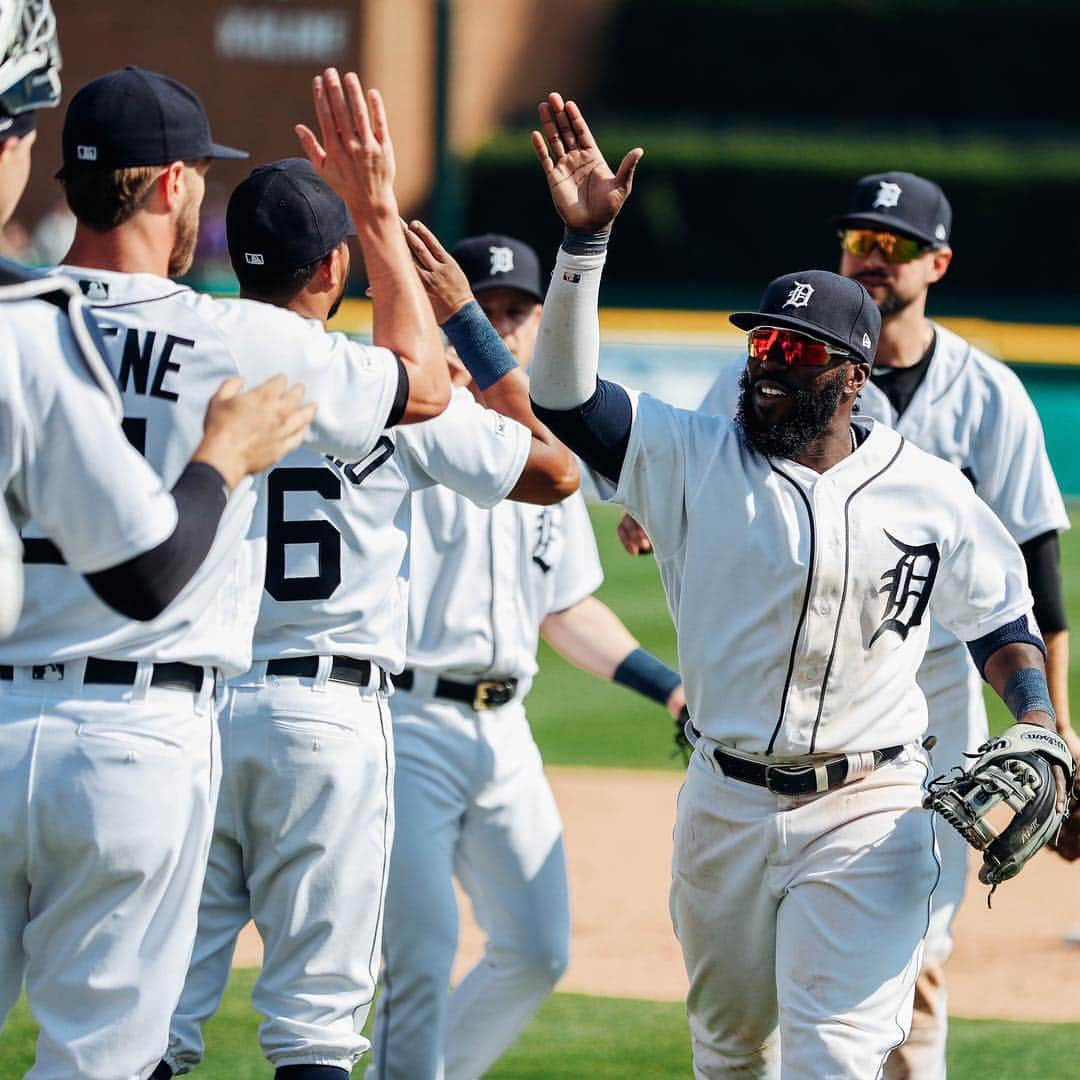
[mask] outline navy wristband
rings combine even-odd
[[[1034,711],[1044,712],[1056,721],[1056,715],[1051,702],[1045,675],[1036,668],[1023,668],[1012,673],[1002,693],[1002,698],[1018,723],[1028,713]]]
[[[517,362],[485,314],[475,298],[443,324],[442,328],[464,364],[482,392],[486,390],[505,375],[518,367]]]
[[[613,681],[629,688],[661,704],[666,704],[672,692],[682,681],[680,675],[644,649],[639,647],[628,654],[618,666],[612,676]]]
[[[582,255],[605,254],[611,234],[611,228],[594,233],[573,229],[566,226],[561,247],[569,254]]]

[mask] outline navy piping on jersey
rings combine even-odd
[[[844,510],[844,532],[845,560],[843,585],[835,621],[833,638],[830,652],[822,682],[817,713],[813,726],[809,752],[814,754],[816,746],[816,739],[823,711],[829,681],[836,653],[842,615],[847,596],[851,561],[850,542],[850,506],[856,496],[892,467],[904,449],[905,444],[902,438],[900,444],[893,456],[878,472],[868,478],[851,492],[845,501]]]
[[[766,751],[771,755],[776,740],[783,725],[791,680],[794,668],[799,641],[805,621],[812,589],[814,568],[816,553],[816,525],[811,504],[806,494],[793,478],[769,462],[771,470],[790,483],[802,500],[806,508],[810,530],[810,545],[807,576],[803,604],[793,638],[785,680],[781,698],[780,711]]]
[[[113,310],[145,303],[159,302],[181,294],[193,291],[186,287],[181,287],[170,292],[159,296],[147,297],[115,303],[88,301],[92,308]],[[70,272],[63,271],[71,276]]]
[[[391,849],[389,820],[393,803],[392,772],[390,758],[390,736],[387,731],[387,714],[384,707],[386,700],[383,694],[377,694],[376,705],[379,715],[379,723],[384,746],[384,817],[382,839],[382,864],[377,909],[379,914],[369,953],[368,970],[370,984],[373,988],[373,995],[360,1005],[370,1005],[374,998],[374,988],[377,983],[377,953],[376,944],[382,939],[382,925],[384,920],[385,898],[384,894],[388,884],[388,863]]]

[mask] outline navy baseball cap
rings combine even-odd
[[[231,194],[226,213],[226,229],[230,258],[237,274],[264,273],[271,276],[288,273],[318,261],[339,245],[346,237],[355,235],[355,228],[344,202],[320,176],[306,158],[288,158],[256,168]]]
[[[865,176],[857,181],[851,192],[847,211],[831,220],[841,227],[871,227],[910,236],[930,246],[941,246],[948,243],[952,225],[952,209],[942,189],[934,182],[908,172],[888,172]]]
[[[762,297],[759,311],[732,313],[729,320],[738,328],[748,331],[759,326],[774,326],[795,330],[851,352],[857,362],[872,364],[880,333],[881,316],[867,290],[855,280],[824,270],[807,270],[777,278],[769,284]]]
[[[450,252],[465,274],[474,293],[493,287],[507,287],[522,290],[541,302],[545,298],[539,257],[533,248],[523,242],[503,234],[485,234],[464,239]]]
[[[192,161],[204,158],[243,159],[249,153],[213,142],[208,120],[200,99],[193,91],[171,78],[130,65],[120,70],[110,72],[86,84],[73,96],[67,108],[62,135],[63,168],[56,175],[62,179],[63,169],[75,166],[94,166],[111,170],[132,167],[166,165],[176,161]]]

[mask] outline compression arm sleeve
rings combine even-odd
[[[1035,620],[1044,635],[1067,630],[1067,622],[1060,569],[1060,545],[1057,531],[1049,531],[1020,545],[1027,567],[1030,588],[1033,596]]]
[[[187,466],[171,492],[177,507],[177,524],[172,534],[158,546],[111,568],[85,575],[87,582],[101,600],[125,617],[147,622],[161,614],[193,577],[209,552],[227,501],[227,489],[221,473],[208,464],[193,461]]]
[[[589,254],[573,254],[564,247],[559,249],[544,305],[534,357],[530,369],[530,393],[535,404],[548,409],[565,410],[581,406],[591,397],[596,387],[599,359],[598,295],[605,255],[602,249]]]

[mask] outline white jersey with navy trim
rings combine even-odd
[[[958,467],[1019,545],[1050,531],[1066,531],[1071,525],[1047,454],[1041,421],[1027,392],[1015,373],[940,324],[934,324],[936,341],[926,374],[899,418],[885,393],[868,380],[859,397],[859,413],[886,423],[919,448]],[[739,377],[745,365],[741,362],[722,368],[699,408],[709,415],[734,416],[739,394]],[[934,624],[929,647],[936,650],[954,640],[942,626]]]
[[[432,421],[385,431],[369,454],[356,461],[331,460],[308,449],[296,451],[273,470],[255,520],[266,523],[268,547],[267,577],[255,633],[255,661],[290,655],[334,654],[372,660],[390,672],[400,672],[405,659],[411,505],[409,493],[442,483],[483,509],[500,502],[515,487],[528,457],[532,438],[526,427],[478,404],[467,389],[458,388],[446,410]]]
[[[42,300],[25,300],[0,304],[0,487],[17,526],[31,518],[80,575],[119,564],[164,541],[176,526],[175,504],[159,478],[126,442],[117,416],[87,366],[64,311]]]
[[[1031,611],[1025,564],[1016,544],[958,470],[912,446],[889,428],[866,418],[855,421],[869,431],[858,450],[821,475],[793,461],[767,458],[750,450],[732,420],[673,408],[644,394],[631,393],[635,417],[615,499],[642,523],[652,540],[677,635],[690,712],[699,730],[719,742],[757,753],[860,752],[916,740],[926,727],[926,704],[914,678],[927,646],[931,611],[956,636],[969,641]]]
[[[226,377],[240,373],[249,388],[280,372],[307,385],[307,397],[320,405],[308,437],[308,446],[348,461],[359,461],[371,452],[382,433],[398,389],[398,361],[388,350],[358,345],[286,310],[244,300],[218,301],[155,275],[65,269],[81,283],[93,282],[94,311],[106,340],[109,363],[123,396],[125,432],[169,488],[176,482],[201,438],[207,401]],[[263,587],[265,539],[254,530],[249,544],[243,543],[267,476],[243,480],[230,497],[210,552],[194,578],[160,617],[142,624],[109,613],[81,578],[59,565],[27,565],[25,610],[14,637],[0,648],[0,661],[17,664],[60,662],[89,655],[131,660],[178,661],[218,667],[233,675],[250,668],[252,634]],[[132,483],[123,463],[109,462],[112,483]]]
[[[484,511],[444,488],[432,488],[414,496],[409,603],[407,666],[464,680],[515,678],[527,683],[537,671],[536,655],[540,623],[546,615],[569,607],[592,594],[604,580],[596,544],[584,501],[579,491],[554,506],[542,507],[506,502]],[[519,686],[519,697],[527,693],[528,685]]]

